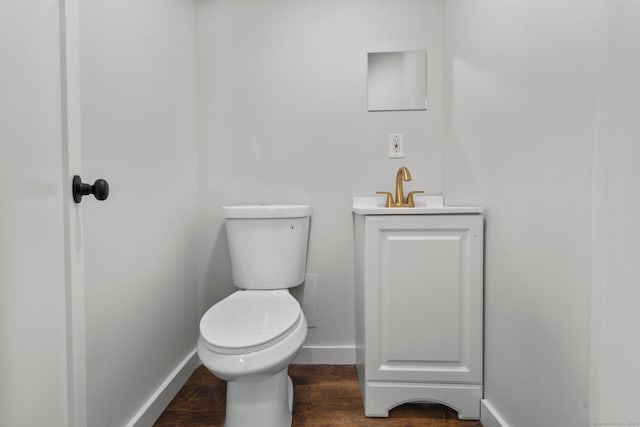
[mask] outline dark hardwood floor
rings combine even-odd
[[[346,426],[435,427],[481,427],[480,422],[458,420],[456,412],[444,406],[431,404],[404,404],[390,411],[390,418],[368,418],[364,416],[355,367],[342,365],[292,365],[289,370],[294,386],[293,426],[328,427]],[[210,373],[201,365],[190,378],[156,423],[154,427],[185,426],[222,426],[224,420],[226,383],[218,379]]]

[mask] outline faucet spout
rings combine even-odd
[[[396,177],[396,198],[394,202],[391,192],[382,191],[376,192],[378,194],[382,194],[386,196],[386,200],[385,207],[389,208],[408,207],[415,207],[414,194],[424,193],[424,191],[410,191],[405,199],[403,184],[403,181],[411,181],[412,179],[410,172],[406,167],[400,167],[397,172]]]
[[[406,202],[405,201],[404,193],[403,188],[403,181],[411,181],[412,179],[411,175],[409,171],[406,167],[402,167],[398,169],[396,177],[395,206],[404,206]]]

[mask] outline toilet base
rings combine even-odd
[[[292,418],[293,386],[286,368],[273,375],[260,375],[255,377],[243,378],[238,381],[231,381],[227,382],[226,413],[224,427],[245,427],[250,426],[273,427],[290,427]]]

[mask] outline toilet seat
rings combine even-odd
[[[299,304],[286,290],[258,291],[245,290],[235,292],[212,307],[205,313],[200,322],[200,334],[206,347],[212,351],[221,354],[239,354],[255,352],[272,346],[286,338],[300,324],[302,317],[302,312]]]

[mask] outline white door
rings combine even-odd
[[[83,367],[82,354],[76,351],[83,345],[72,338],[83,326],[75,323],[71,301],[77,297],[74,289],[78,263],[71,259],[78,248],[69,231],[79,225],[78,211],[69,200],[69,142],[76,136],[78,128],[68,127],[76,119],[66,83],[66,54],[60,43],[66,36],[63,20],[64,11],[59,0],[1,0],[0,6],[0,296],[0,426],[70,426],[82,424],[82,403],[78,409],[76,398],[82,400],[82,379],[77,376],[73,358],[80,357],[79,369]]]
[[[133,422],[150,423],[161,411],[171,390],[165,393],[164,380],[173,376],[177,365],[186,373],[194,360],[198,313],[194,231],[197,205],[197,161],[194,23],[193,2],[137,2],[123,14],[121,2],[62,0],[0,0],[0,426],[123,426]],[[106,202],[98,202],[92,197],[76,205],[71,198],[71,178],[78,173],[90,184],[97,178],[109,179],[113,190]]]

